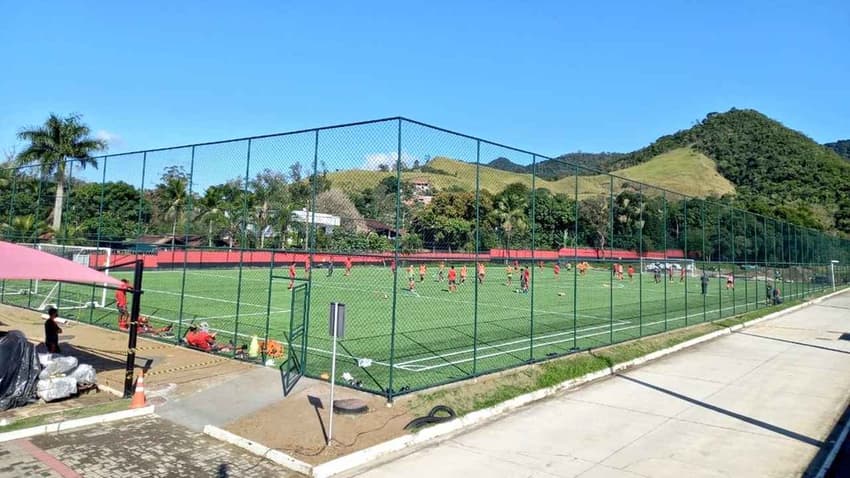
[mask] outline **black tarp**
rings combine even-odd
[[[40,368],[35,348],[20,331],[12,331],[8,332],[0,332],[0,411],[25,405],[33,398]]]

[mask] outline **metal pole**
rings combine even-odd
[[[393,260],[395,261],[395,265],[393,273],[393,287],[390,341],[390,352],[387,394],[388,406],[391,406],[394,392],[393,387],[395,355],[395,340],[397,321],[397,313],[398,279],[399,259],[398,252],[400,244],[399,223],[399,212],[401,209],[401,192],[402,188],[401,181],[402,132],[402,123],[400,118],[397,125],[396,183],[397,187],[395,201],[396,215],[395,213],[396,236],[394,244]]]
[[[478,353],[477,349],[478,335],[478,296],[479,292],[478,269],[480,262],[480,250],[481,246],[480,235],[480,158],[480,140],[476,140],[476,171],[475,200],[475,248],[474,281],[473,279],[474,289],[473,320],[473,354],[472,375],[477,376],[477,357]]]
[[[333,338],[332,353],[331,376],[330,398],[329,409],[329,426],[328,431],[327,444],[330,444],[332,439],[333,427],[333,419],[334,413],[333,408],[336,377],[335,371],[336,367],[337,345],[338,315],[339,305],[334,303],[333,324]]]
[[[835,262],[834,260],[830,262],[831,276],[832,288],[834,292],[836,289],[835,281],[834,268]]]
[[[137,259],[135,263],[132,297],[133,295],[133,300],[131,308],[131,319],[129,331],[129,336],[125,370],[124,390],[123,397],[128,398],[132,397],[133,393],[133,384],[135,360],[135,352],[137,341],[138,325],[138,321],[140,310],[140,301],[142,293],[143,260]]]

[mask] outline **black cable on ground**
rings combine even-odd
[[[405,425],[404,429],[413,430],[420,428],[426,425],[436,424],[449,421],[457,417],[456,412],[450,407],[442,405],[434,406],[427,416],[416,418]],[[444,415],[436,415],[441,412],[446,414]]]

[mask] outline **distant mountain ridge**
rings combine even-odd
[[[598,153],[573,152],[561,155],[551,160],[543,160],[536,164],[536,176],[549,180],[556,180],[576,174],[576,169],[574,165],[579,165],[578,175],[594,175],[601,171],[606,172],[612,170],[607,166],[626,154],[622,153],[604,152]],[[504,157],[499,157],[488,163],[487,166],[505,171],[519,173],[532,173],[532,166],[519,165]]]
[[[845,140],[839,140],[835,142],[830,143],[826,143],[824,146],[836,152],[840,156],[850,161],[850,139]]]
[[[536,164],[538,177],[554,180],[575,174],[575,164],[607,172],[618,171],[648,162],[662,155],[687,148],[702,154],[714,161],[720,174],[735,185],[735,202],[739,207],[816,229],[839,231],[850,235],[850,139],[822,145],[755,110],[733,108],[723,113],[712,112],[693,127],[660,137],[648,146],[629,153],[570,153]],[[507,171],[530,173],[531,167],[518,165],[500,157],[489,166]],[[578,173],[593,174],[580,169]]]

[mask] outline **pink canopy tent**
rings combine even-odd
[[[92,284],[118,286],[123,285],[119,280],[104,273],[75,262],[35,249],[14,244],[0,241],[0,279],[13,280],[28,280],[33,279]]]

